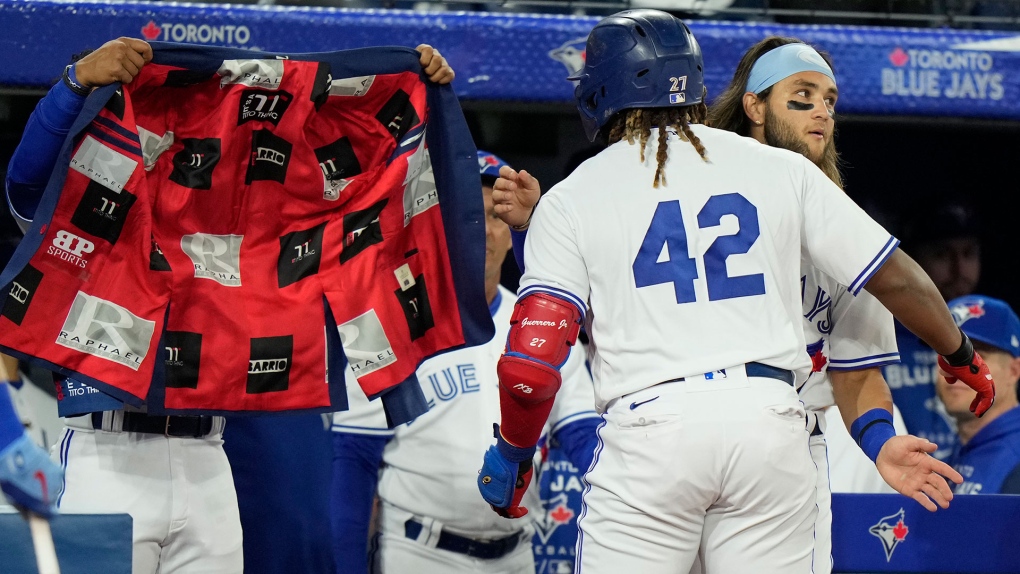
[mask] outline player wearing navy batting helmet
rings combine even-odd
[[[603,138],[610,147],[580,166],[536,205],[537,183],[505,167],[492,192],[498,213],[515,228],[529,230],[520,295],[504,357],[500,360],[501,424],[497,444],[486,453],[478,484],[484,498],[497,509],[517,515],[531,475],[523,470],[560,381],[557,365],[585,316],[594,351],[591,358],[598,407],[605,412],[594,464],[589,468],[577,550],[578,572],[684,572],[700,557],[708,572],[737,572],[752,564],[757,572],[807,571],[812,565],[816,470],[809,454],[804,410],[795,389],[810,373],[801,310],[801,256],[858,295],[864,287],[949,358],[945,366],[981,392],[980,414],[993,400],[986,366],[954,324],[930,280],[897,247],[898,242],[848,199],[828,177],[801,155],[706,126],[700,49],[684,23],[663,12],[636,9],[605,18],[588,37],[586,66],[577,76],[576,101],[589,139]],[[876,417],[861,432],[870,452],[888,443],[884,418]],[[952,494],[931,484],[920,488],[942,504]]]

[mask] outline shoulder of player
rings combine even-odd
[[[846,286],[831,277],[813,265],[809,259],[802,257],[801,264],[802,275],[804,278],[804,295],[805,299],[814,297],[816,292],[820,289],[826,293],[827,297],[831,298],[834,305],[845,298],[841,297],[844,293],[849,294]],[[851,295],[848,299],[847,304],[854,299]]]
[[[714,151],[735,154],[746,160],[756,157],[772,163],[776,161],[787,162],[793,165],[801,165],[805,162],[810,163],[803,155],[786,149],[766,145],[748,136],[742,136],[736,133],[703,125],[692,125],[692,130],[705,146],[710,158]],[[710,146],[716,146],[715,150]]]

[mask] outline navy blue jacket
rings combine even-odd
[[[1020,407],[1015,407],[1001,415],[981,430],[965,445],[959,448],[952,458],[952,466],[963,475],[965,481],[955,487],[954,492],[958,494],[1020,494]]]

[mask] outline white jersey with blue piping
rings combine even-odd
[[[754,361],[797,372],[802,382],[811,368],[804,337],[800,285],[802,253],[811,264],[843,284],[855,296],[897,247],[898,241],[859,208],[815,166],[798,153],[764,146],[749,138],[699,125],[691,126],[708,152],[704,162],[692,145],[672,133],[665,171],[667,185],[654,188],[656,129],[642,163],[636,146],[619,141],[588,161],[545,195],[534,213],[525,249],[526,269],[519,295],[542,291],[558,295],[586,312],[589,302],[593,313],[590,335],[597,349],[591,367],[600,409],[611,400],[670,379],[706,373]]]
[[[801,281],[805,335],[808,353],[812,361],[812,371],[798,391],[807,409],[818,410],[835,404],[832,388],[828,373],[832,371],[852,371],[878,367],[899,362],[893,316],[873,295],[863,290],[855,297],[850,294],[846,287],[804,261],[802,265],[803,274]]]
[[[493,512],[478,494],[477,479],[481,456],[493,441],[493,423],[500,421],[500,404],[496,364],[504,349],[516,298],[512,292],[500,287],[498,300],[494,304],[495,337],[487,344],[446,353],[425,361],[416,371],[430,410],[407,424],[388,430],[380,400],[369,401],[357,385],[348,385],[349,411],[334,413],[333,430],[339,432],[391,437],[383,453],[383,466],[377,492],[381,499],[413,514],[437,520],[455,532],[481,539],[501,537],[521,529],[521,522],[503,518]],[[562,370],[563,382],[545,430],[549,434],[574,421],[596,417],[591,379],[585,366],[584,350],[577,347],[573,348]],[[523,505],[536,511],[526,521],[535,518],[542,507],[538,488],[533,486],[525,496]]]

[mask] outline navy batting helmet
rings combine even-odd
[[[585,66],[569,80],[580,80],[575,89],[575,98],[585,131],[590,141],[595,141],[602,127],[618,112],[625,109],[688,106],[702,103],[704,90],[702,53],[695,37],[682,21],[665,12],[647,9],[623,11],[605,18],[594,27],[587,39]]]

